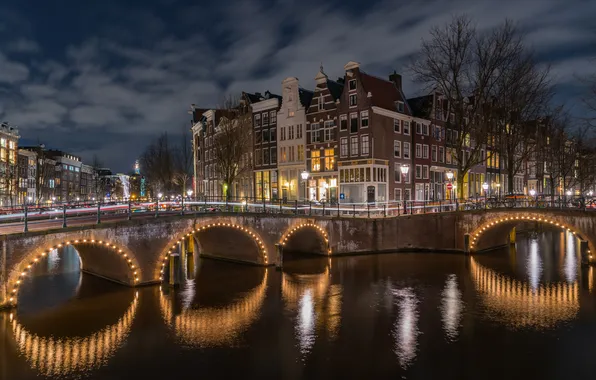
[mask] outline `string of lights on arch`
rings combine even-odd
[[[11,288],[8,302],[11,304],[16,304],[18,290],[23,281],[23,278],[32,271],[33,267],[54,250],[71,245],[74,246],[78,244],[97,244],[114,250],[125,262],[132,274],[135,286],[139,282],[140,276],[140,270],[137,263],[133,262],[133,258],[121,248],[109,242],[95,239],[76,239],[61,242],[42,251],[35,255],[32,260],[27,263],[22,269],[18,270],[18,277],[13,283],[12,290]]]
[[[176,244],[180,244],[184,239],[193,235],[198,232],[217,227],[226,227],[233,228],[246,233],[256,242],[263,259],[264,264],[268,266],[268,254],[263,240],[258,235],[248,228],[244,227],[244,226],[232,223],[223,223],[219,222],[217,223],[212,223],[197,227],[190,232],[178,238],[176,241],[168,250],[161,261],[161,266],[159,272],[159,281],[163,281],[163,277],[166,265],[169,258],[174,252],[172,251],[177,248]]]
[[[543,217],[529,216],[522,215],[524,216],[507,217],[503,217],[495,219],[485,223],[479,227],[471,234],[472,240],[470,243],[470,249],[474,249],[473,248],[482,233],[497,225],[501,223],[513,221],[522,221],[539,222],[552,225],[558,227],[571,233],[575,236],[577,236],[576,231],[566,225],[555,220]],[[592,256],[588,250],[591,259]]]
[[[328,245],[329,241],[327,234],[323,228],[313,223],[301,223],[293,227],[287,232],[281,238],[279,243],[283,246],[287,243],[288,239],[295,233],[304,228],[310,227],[316,229],[323,237],[326,244]],[[328,253],[331,253],[331,249],[328,247]]]

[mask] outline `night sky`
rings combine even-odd
[[[517,21],[544,62],[551,64],[559,92],[557,101],[566,103],[575,115],[586,115],[581,105],[582,82],[578,77],[596,71],[596,23],[596,1],[527,0],[509,1],[480,0],[472,1],[291,1],[216,1],[210,2],[167,0],[145,1],[117,1],[45,0],[3,0],[0,4],[0,118],[20,128],[21,145],[39,142],[89,159],[95,154],[116,171],[129,171],[146,144],[163,130],[176,135],[190,126],[189,105],[216,106],[224,94],[253,91],[280,93],[281,81],[288,76],[298,76],[303,87],[312,89],[321,61],[330,79],[343,75],[343,65],[351,60],[361,62],[363,70],[384,77],[395,69],[403,75],[407,97],[419,95],[416,86],[409,81],[405,66],[432,25],[445,23],[454,14],[465,12],[476,20],[480,28],[495,26],[507,17]]]

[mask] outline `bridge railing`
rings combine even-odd
[[[249,198],[226,198],[206,197],[199,199],[189,197],[184,199],[148,199],[140,201],[129,200],[116,202],[104,202],[96,203],[82,202],[75,204],[57,204],[50,207],[37,207],[33,205],[24,205],[5,210],[0,215],[0,228],[28,231],[29,225],[36,225],[36,229],[53,228],[62,223],[62,227],[67,227],[70,223],[85,224],[100,223],[104,221],[140,218],[158,217],[167,215],[221,213],[282,214],[290,215],[359,218],[369,218],[392,217],[405,215],[477,210],[525,208],[556,209],[596,210],[596,199],[579,197],[525,197],[477,198],[442,200],[414,200],[362,203],[313,201],[280,199],[272,200]]]

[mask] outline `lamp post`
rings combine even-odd
[[[155,218],[157,218],[159,213],[159,201],[163,195],[162,193],[158,193],[157,197],[156,206]]]
[[[446,172],[446,174],[447,178],[450,183],[452,182],[454,175],[453,171],[450,170]],[[453,193],[451,189],[450,192],[450,199],[453,198]],[[453,187],[452,188],[453,190]]]
[[[404,184],[405,186],[407,176],[409,171],[409,165],[407,164],[403,164],[400,166],[400,170],[404,178]],[[407,208],[405,196],[405,191],[404,193],[403,200],[404,210],[404,214],[408,213],[407,212]]]
[[[33,197],[28,197],[25,199],[24,216],[24,228],[23,232],[25,233],[28,232],[28,203],[31,202],[32,198]]]
[[[484,196],[485,194],[485,198],[487,198],[487,192],[489,187],[488,183],[484,182],[482,185],[482,187],[485,193]]]
[[[497,184],[496,182],[497,192],[498,194],[497,196],[500,200],[500,187],[501,185],[499,181]]]
[[[309,177],[309,173],[305,170],[301,172],[301,177],[304,183],[305,195],[305,200],[308,200],[308,198],[307,181]]]

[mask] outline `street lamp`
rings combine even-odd
[[[305,189],[305,199],[308,200],[307,179],[308,181],[309,175],[309,173],[305,170],[301,172],[301,177],[305,185],[304,187]]]
[[[593,196],[593,192],[591,189],[588,193],[588,196],[592,197]]]
[[[400,166],[400,170],[401,172],[404,177],[404,185],[409,171],[409,165],[407,164],[403,164]],[[404,198],[403,202],[404,208],[404,214],[407,213],[407,207],[405,197],[405,191],[404,194]]]
[[[501,184],[500,183],[496,183],[497,190],[498,194],[498,198],[500,198],[500,188]]]
[[[158,217],[159,209],[159,201],[163,195],[162,193],[158,193],[157,195],[156,208],[155,216],[156,218]]]
[[[187,190],[187,196],[190,198],[192,196],[193,192],[192,190]]]
[[[536,193],[536,190],[535,189],[531,189],[530,191],[530,195],[533,197],[535,197]]]
[[[485,193],[486,194],[484,194],[486,198],[487,194],[487,191],[489,187],[488,183],[484,182],[482,185],[482,187]]]
[[[567,190],[566,194],[567,196],[571,196],[572,194],[571,190]]]

